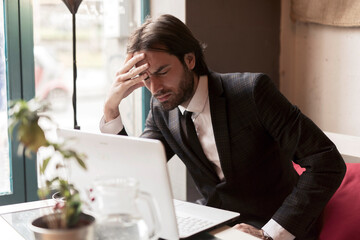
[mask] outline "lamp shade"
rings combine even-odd
[[[65,4],[69,10],[72,14],[76,14],[79,7],[82,1],[83,0],[62,0]]]

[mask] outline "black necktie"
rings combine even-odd
[[[182,118],[181,119],[182,128],[183,128],[186,140],[188,141],[191,146],[190,142],[194,142],[195,139],[198,139],[194,124],[191,117],[193,113],[185,110]]]
[[[184,140],[187,144],[189,148],[190,148],[205,166],[212,174],[216,178],[217,175],[213,167],[208,159],[204,153],[204,152],[198,138],[195,128],[194,124],[191,117],[193,113],[188,111],[185,111],[183,115],[181,117],[181,125],[183,132]]]
[[[181,119],[181,122],[185,138],[189,146],[194,152],[198,157],[204,161],[204,158],[208,161],[204,153],[196,132],[194,124],[191,117],[193,113],[185,110],[184,114]]]

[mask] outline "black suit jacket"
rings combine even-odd
[[[181,135],[179,118],[181,114],[177,108],[170,111],[163,111],[160,104],[156,99],[152,97],[150,110],[142,137],[162,140],[169,160],[175,152],[185,164],[204,198],[207,205],[239,212],[244,220],[254,220],[263,224],[272,218],[298,238],[304,237],[308,232],[328,201],[340,184],[345,172],[345,164],[335,146],[313,122],[301,113],[299,109],[288,102],[286,98],[279,92],[268,77],[264,74],[244,73],[220,74],[212,72],[208,76],[209,96],[211,116],[215,139],[225,180],[221,182],[210,164],[203,163],[184,143]],[[299,178],[292,165],[292,160],[307,169]]]

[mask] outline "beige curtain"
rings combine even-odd
[[[360,26],[360,0],[291,0],[291,17],[293,21],[311,22],[316,23],[327,25],[337,26],[352,27]]]

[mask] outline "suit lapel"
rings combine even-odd
[[[213,128],[215,140],[219,156],[222,169],[226,180],[228,181],[231,176],[232,171],[231,162],[231,152],[229,135],[228,126],[227,112],[227,108],[226,97],[222,96],[223,90],[221,81],[220,76],[217,76],[211,73],[208,80],[209,82],[209,96],[211,117]]]
[[[184,149],[185,147],[185,146],[182,140],[180,128],[180,123],[179,118],[181,113],[179,111],[177,107],[169,112],[169,129],[172,135],[181,148]]]

